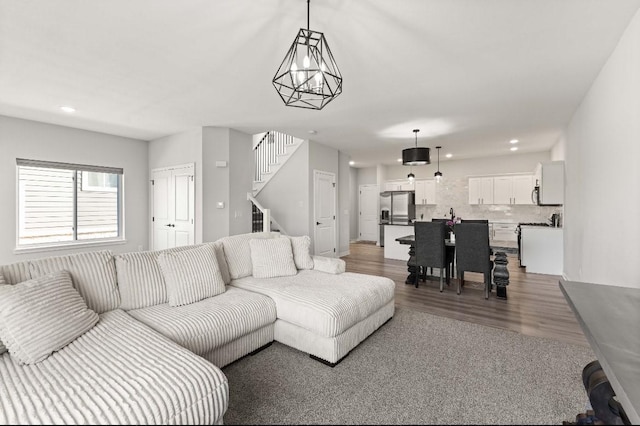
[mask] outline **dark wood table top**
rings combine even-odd
[[[396,242],[397,240],[400,244],[413,245],[415,242],[415,236],[413,235],[408,235],[402,237],[396,238]],[[455,242],[453,242],[449,239],[445,239],[445,244],[446,246],[455,247]]]
[[[585,335],[613,388],[628,417],[632,424],[640,424],[640,288],[633,288],[560,280],[560,287],[583,330]]]

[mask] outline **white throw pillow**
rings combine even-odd
[[[225,292],[226,288],[219,267],[214,250],[213,245],[204,245],[192,249],[176,252],[164,252],[157,258],[165,280],[169,304],[171,306],[181,306],[197,302],[208,297],[212,297]]]
[[[271,278],[275,277],[296,275],[297,271],[293,256],[292,246],[290,240],[286,238],[279,238],[275,239],[254,239],[249,241],[251,253],[251,259],[253,272],[253,276],[257,278]]]
[[[298,270],[302,270],[313,269],[314,265],[313,260],[310,254],[310,247],[311,241],[309,236],[305,235],[306,236],[299,236],[295,237],[289,236],[284,236],[290,239],[292,248],[295,265]]]
[[[98,315],[87,307],[86,303],[72,284],[71,277],[68,271],[58,271],[14,285],[0,285],[0,337],[8,349],[11,356],[17,359],[20,364],[33,364],[45,359],[54,352],[61,349],[92,328],[99,319]]]
[[[277,234],[264,232],[258,233],[250,233],[237,235],[226,237],[220,239],[223,245],[224,254],[226,259],[231,279],[237,279],[252,275],[252,267],[249,241],[255,239],[267,239],[274,238]]]

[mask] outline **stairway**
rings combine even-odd
[[[254,137],[254,162],[255,166],[254,171],[253,194],[254,198],[267,184],[270,180],[292,155],[304,141],[304,140],[276,131],[269,131],[255,136]]]

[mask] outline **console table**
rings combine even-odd
[[[560,287],[583,330],[586,337],[625,412],[632,424],[640,424],[640,289],[560,280]]]

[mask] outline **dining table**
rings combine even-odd
[[[415,260],[415,235],[407,235],[402,237],[396,238],[397,242],[404,245],[409,245],[409,259],[407,262],[407,267],[409,274],[405,280],[405,284],[415,284],[416,280],[418,271]],[[448,251],[448,256],[452,256],[455,263],[455,240],[445,239],[445,245]],[[452,269],[455,271],[455,268]]]

